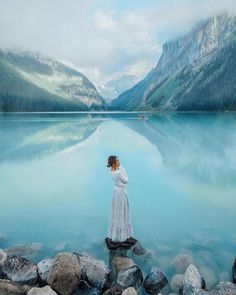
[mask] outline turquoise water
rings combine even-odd
[[[120,114],[42,113],[16,113],[0,114],[0,232],[5,233],[7,237],[0,247],[5,248],[17,245],[36,242],[43,245],[35,260],[42,259],[45,255],[52,256],[58,250],[58,246],[62,245],[63,250],[93,253],[95,257],[108,261],[108,252],[103,242],[107,232],[108,216],[112,193],[112,183],[109,170],[106,166],[108,155],[116,154],[129,175],[128,193],[131,215],[135,236],[152,254],[151,264],[162,268],[170,276],[178,272],[173,266],[173,260],[179,253],[188,253],[207,278],[209,284],[223,277],[231,281],[231,268],[236,252],[235,246],[236,240],[235,224],[236,208],[236,113],[173,113],[162,114],[148,113],[149,120],[138,120],[135,113]]]

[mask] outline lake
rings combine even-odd
[[[231,269],[235,255],[236,234],[235,229],[236,214],[236,113],[145,113],[149,120],[138,120],[138,113],[58,113],[1,113],[0,118],[0,225],[0,233],[5,234],[7,239],[0,241],[0,248],[8,248],[19,244],[38,243],[38,252],[34,259],[38,261],[46,256],[51,257],[60,250],[67,251],[87,252],[93,254],[96,258],[108,261],[108,251],[105,246],[104,239],[107,234],[108,218],[111,202],[113,184],[107,162],[108,155],[117,155],[129,175],[128,196],[135,237],[150,254],[149,266],[159,266],[170,277],[176,273],[181,273],[181,255],[185,254],[199,267],[209,287],[219,280],[231,280]]]

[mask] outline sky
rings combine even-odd
[[[235,14],[236,10],[235,0],[100,0],[0,0],[0,47],[9,49],[14,47],[41,53],[70,65],[84,74],[108,97],[114,97],[116,93],[106,85],[107,81],[118,79],[126,75],[134,75],[137,81],[143,78],[151,69],[155,67],[161,54],[163,43],[186,33],[200,21],[224,11]]]

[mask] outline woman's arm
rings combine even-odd
[[[127,174],[124,167],[122,166],[124,165],[120,165],[119,168],[119,169],[127,178]]]
[[[118,176],[119,180],[125,184],[129,183],[128,182],[128,176],[123,174],[121,171],[118,173]]]

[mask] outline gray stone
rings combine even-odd
[[[43,247],[41,243],[38,243],[34,242],[36,243],[25,244],[21,244],[5,249],[5,252],[9,255],[14,255],[19,256],[25,258],[29,260],[33,260],[37,258],[39,254]]]
[[[137,294],[136,290],[132,287],[130,287],[126,289],[122,292],[122,295],[137,295]]]
[[[235,258],[232,268],[232,277],[233,283],[235,283],[236,285],[236,258]]]
[[[236,284],[229,282],[224,281],[217,284],[209,293],[209,295],[236,295]]]
[[[3,295],[26,295],[27,293],[32,287],[27,285],[21,285],[17,283],[15,283],[9,280],[4,279],[0,279],[0,294]]]
[[[155,294],[159,292],[168,282],[168,280],[164,273],[159,269],[156,268],[156,270],[154,270],[146,276],[146,277],[143,283],[143,286],[147,293],[151,294]]]
[[[179,294],[188,295],[209,295],[208,292],[195,286],[189,285],[191,284],[187,284],[185,285],[184,285],[182,290],[180,290]]]
[[[127,269],[121,270],[118,272],[116,281],[118,286],[119,286],[125,289],[129,287],[133,287],[133,288],[137,289],[142,285],[143,279],[143,274],[141,269],[136,265],[133,266]]]
[[[37,283],[38,279],[37,269],[37,265],[24,258],[13,255],[14,256],[7,256],[7,257],[4,261],[0,269],[1,276],[2,275],[4,275],[4,278],[7,278],[15,282],[22,284],[26,284],[33,285]]]
[[[38,269],[38,273],[41,280],[45,282],[48,282],[48,275],[51,268],[53,264],[53,259],[45,258],[47,259],[45,259],[41,261],[37,264]]]
[[[109,273],[109,269],[107,266],[104,261],[95,259],[95,258],[90,255],[86,253],[82,254],[74,252],[72,253],[76,255],[76,256],[81,269],[81,279],[88,281],[90,284],[99,289],[102,289],[104,285],[105,284]]]
[[[190,264],[186,270],[185,272],[183,284],[189,284],[193,286],[201,289],[202,287],[203,289],[207,286],[206,285],[205,281],[203,277],[196,266],[192,264]]]
[[[57,293],[56,292],[52,290],[50,286],[46,286],[42,288],[33,287],[32,290],[31,288],[27,294],[28,295],[57,295]]]
[[[99,295],[100,293],[97,288],[93,287],[88,284],[89,283],[83,280],[80,280],[80,281],[76,289],[76,293],[74,294],[79,295]]]
[[[173,291],[178,292],[181,287],[183,287],[183,285],[184,275],[182,274],[177,274],[173,276],[170,283],[171,287]]]
[[[61,252],[63,253],[58,253],[54,259],[53,264],[49,272],[48,277],[48,284],[57,292],[64,295],[69,295],[74,294],[81,277],[81,270],[76,255],[73,254],[68,252]]]

